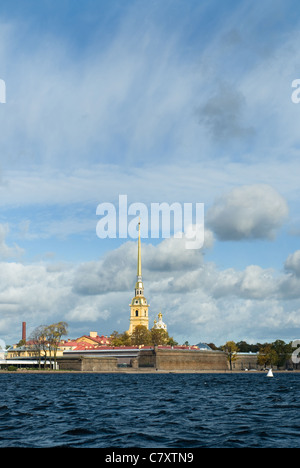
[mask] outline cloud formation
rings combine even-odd
[[[274,337],[280,332],[282,338],[300,330],[300,293],[300,281],[298,276],[287,271],[280,273],[273,269],[265,269],[257,265],[250,265],[243,270],[233,268],[221,269],[212,262],[205,261],[205,257],[197,251],[187,251],[189,257],[185,258],[180,246],[181,239],[166,239],[155,246],[144,243],[142,247],[143,273],[145,295],[150,303],[150,326],[160,309],[172,335],[183,342],[188,339],[196,343],[201,339],[222,344],[227,339],[241,339],[260,340]],[[89,332],[91,327],[106,335],[117,329],[121,332],[127,329],[129,321],[129,304],[133,295],[136,278],[136,264],[137,244],[131,241],[110,252],[97,261],[65,265],[46,262],[28,265],[0,262],[0,308],[1,312],[0,331],[3,336],[14,336],[12,325],[27,321],[29,331],[41,324],[63,319],[70,323],[70,334]],[[299,255],[296,251],[285,262],[286,269]],[[182,329],[182,319],[186,323]]]
[[[300,250],[297,250],[297,251],[289,255],[286,261],[285,262],[285,266],[284,264],[286,270],[292,273],[298,277],[300,277]]]
[[[288,215],[288,207],[284,198],[275,190],[271,186],[263,184],[237,187],[217,200],[209,210],[207,216],[207,221],[209,226],[220,240],[266,239],[274,239],[278,230],[281,228]]]
[[[242,124],[243,120],[243,115],[246,109],[245,98],[236,88],[226,83],[220,83],[214,95],[207,100],[207,102],[197,109],[197,114],[199,119],[199,123],[204,125],[206,127],[214,142],[223,143],[227,141],[244,139],[252,135],[254,132],[253,128],[247,126]]]

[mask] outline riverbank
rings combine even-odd
[[[168,371],[170,370],[142,369],[132,369],[128,368],[126,369],[122,368],[117,370],[109,371],[105,370],[101,371],[97,370],[97,371],[56,370],[46,369],[19,369],[12,371],[1,369],[0,374],[57,374],[55,375],[62,374],[265,374],[268,372],[265,370],[252,370],[248,371],[242,370],[177,370]],[[273,374],[284,373],[300,373],[300,369],[298,370],[273,370]]]

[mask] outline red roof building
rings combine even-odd
[[[90,332],[90,335],[84,335],[74,340],[69,339],[67,340],[62,340],[59,348],[62,350],[89,350],[101,348],[105,347],[110,345],[110,341],[108,337],[103,335],[99,336],[97,332]]]

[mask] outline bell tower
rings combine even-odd
[[[139,223],[138,248],[137,273],[137,280],[135,286],[135,295],[131,302],[130,307],[130,324],[128,332],[129,334],[133,334],[134,328],[138,325],[142,325],[147,327],[148,330],[149,324],[148,311],[149,305],[144,295],[144,288],[142,278],[141,255],[141,249],[140,226],[140,221]]]

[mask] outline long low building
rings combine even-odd
[[[27,358],[19,357],[21,358],[11,359],[0,359],[0,368],[6,368],[9,366],[13,366],[19,368],[29,367],[30,368],[37,368],[39,365],[39,361],[33,358]],[[52,369],[54,366],[54,361],[45,360],[47,361],[45,363],[43,359],[42,364],[43,367],[44,363],[48,368],[51,364]]]

